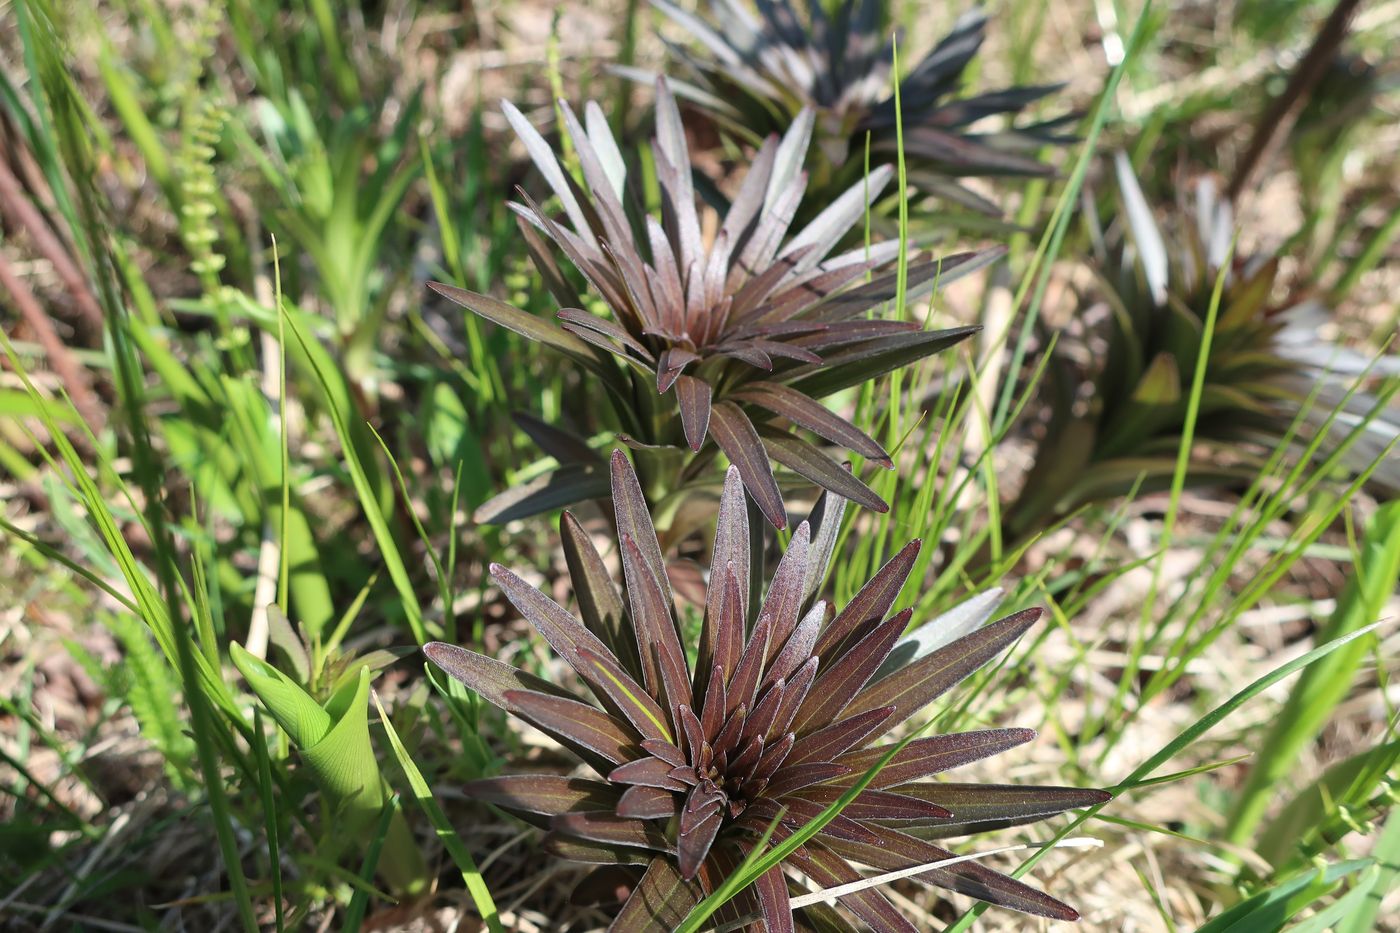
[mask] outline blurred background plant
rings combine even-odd
[[[813,145],[805,159],[812,205],[825,204],[875,166],[892,165],[902,159],[911,191],[936,198],[940,210],[1002,216],[1003,207],[964,180],[994,176],[1046,177],[1054,170],[1037,157],[1042,148],[1072,141],[1073,115],[1027,120],[1024,114],[1057,89],[1055,85],[1011,86],[971,94],[964,87],[964,73],[977,70],[976,55],[986,39],[987,15],[975,8],[963,14],[926,54],[898,50],[892,36],[905,32],[892,3],[870,0],[836,4],[829,13],[823,5],[780,0],[751,7],[745,0],[712,0],[703,15],[664,0],[650,2],[683,30],[685,42],[667,43],[676,94],[715,121],[734,139],[757,145],[767,133],[782,133],[805,107],[815,113]],[[654,80],[654,74],[623,66],[618,73],[641,80]],[[808,205],[797,217],[810,217],[818,207]],[[891,211],[898,198],[878,202]],[[913,67],[898,67],[900,53]],[[930,212],[921,203],[920,224]],[[896,95],[893,75],[901,75]]]
[[[195,2],[21,0],[0,8],[0,541],[0,917],[7,928],[382,928],[479,923],[487,929],[593,929],[607,914],[564,898],[582,872],[540,858],[539,831],[464,798],[461,787],[504,766],[568,774],[560,748],[415,657],[416,644],[448,640],[565,687],[572,678],[486,581],[495,561],[566,603],[570,558],[544,515],[482,527],[470,518],[490,498],[555,470],[513,418],[521,409],[600,448],[612,440],[601,382],[425,290],[428,280],[494,297],[551,329],[561,302],[539,274],[506,201],[549,191],[497,104],[504,97],[556,148],[568,178],[584,178],[558,100],[599,100],[642,204],[659,205],[652,92],[609,70],[667,71],[703,52],[671,18],[640,3]],[[859,66],[877,106],[949,34],[966,59],[931,98],[917,81],[900,86],[900,129],[869,152],[893,177],[850,237],[908,275],[888,315],[932,333],[982,326],[975,338],[822,402],[880,446],[896,468],[859,474],[889,511],[846,510],[823,596],[842,606],[913,538],[924,539],[889,610],[974,625],[1036,604],[1050,616],[936,714],[938,732],[1034,726],[1010,773],[993,758],[959,779],[1111,788],[1112,806],[951,846],[960,855],[1087,834],[1104,848],[1033,848],[986,860],[1005,873],[1055,879],[1092,929],[1395,928],[1395,525],[1383,478],[1395,463],[1389,342],[1398,327],[1396,24],[1393,3],[1019,3],[976,16],[963,6],[888,5]],[[1141,250],[1102,152],[1127,152],[1147,213],[1169,242],[1193,236],[1195,179],[1245,180],[1230,198],[1232,258],[1209,347],[1232,307],[1304,309],[1242,332],[1307,376],[1275,397],[1281,414],[1222,455],[1195,441],[1258,413],[1260,397],[1206,414],[1203,326],[1178,354],[1181,407],[1157,428],[1156,473],[1038,512],[1019,535],[1007,523],[1040,463],[1094,447],[1046,447],[1059,371],[1069,362],[1076,416],[1103,427],[1088,388],[1104,359],[1080,316],[1083,296],[1145,295]],[[997,207],[992,223],[950,187],[930,206],[914,118],[981,100],[997,112],[956,132],[980,146],[1048,119],[1050,139],[1018,137],[1013,156],[1060,170],[1017,181],[936,175]],[[722,217],[768,132],[789,130],[797,103],[765,111],[755,136],[686,119],[694,191]],[[879,888],[920,928],[1021,929],[1021,922],[901,879]],[[710,533],[696,520],[667,543],[679,620],[698,629]],[[918,298],[919,249],[936,232],[952,254],[1006,240],[1006,261]],[[616,573],[609,508],[583,504],[573,531]],[[1244,302],[1247,256],[1277,256],[1267,295]],[[1014,117],[997,89],[1064,85]],[[805,515],[816,490],[806,481],[784,489],[785,511]],[[844,163],[854,185],[865,169],[866,140],[857,129]],[[752,551],[761,566],[790,546],[786,530]],[[806,16],[790,48],[822,49]],[[1102,253],[1088,234],[1089,203],[1101,219]],[[1089,267],[1125,274],[1110,292]],[[900,66],[882,51],[898,26]],[[1154,355],[1125,355],[1145,375]]]

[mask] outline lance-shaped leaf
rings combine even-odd
[[[965,861],[943,868],[932,869],[915,876],[918,880],[1021,912],[1056,920],[1075,921],[1080,915],[1066,904],[975,861]],[[889,827],[871,826],[871,831],[879,838],[875,844],[832,838],[827,843],[835,852],[885,871],[893,871],[954,858],[954,853]]]
[[[874,684],[856,696],[848,709],[848,714],[889,705],[895,708],[891,722],[896,723],[908,718],[985,664],[1008,647],[1042,617],[1043,611],[1035,607],[1010,616],[946,646]]]
[[[940,839],[990,831],[1037,821],[1069,810],[1096,806],[1110,800],[1112,795],[1100,790],[1082,788],[937,782],[906,785],[899,794],[957,811],[948,819],[925,820],[921,824],[905,828],[906,832],[924,839]]]
[[[879,788],[903,785],[997,754],[1033,740],[1036,734],[1030,729],[998,729],[932,736],[916,739],[900,750],[875,778],[871,785]],[[889,749],[885,747],[874,747],[843,755],[836,760],[858,775],[876,764]]]
[[[613,785],[597,781],[546,774],[516,776],[505,778],[496,777],[470,781],[464,787],[464,792],[469,798],[517,811],[550,816],[571,812],[610,810],[617,806],[621,796]]]
[[[786,514],[781,495],[768,463],[766,450],[752,423],[739,407],[729,402],[721,402],[712,407],[711,431],[718,445],[738,471],[741,478],[766,518],[776,527],[780,529],[786,526]]]

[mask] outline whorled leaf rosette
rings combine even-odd
[[[568,356],[601,380],[623,440],[636,450],[690,452],[701,462],[723,452],[770,523],[785,528],[787,511],[769,460],[826,489],[871,509],[887,510],[882,498],[799,431],[887,467],[891,457],[870,435],[817,401],[953,346],[976,331],[975,326],[926,331],[913,321],[880,317],[900,292],[899,243],[891,241],[841,252],[837,244],[859,225],[894,173],[887,165],[858,180],[806,224],[790,232],[807,184],[802,161],[813,133],[814,113],[805,110],[781,138],[773,134],[762,144],[724,216],[709,217],[696,189],[682,118],[665,82],[660,82],[652,160],[660,190],[659,214],[649,213],[642,189],[597,104],[589,103],[581,122],[566,103],[559,104],[583,182],[576,182],[538,131],[509,103],[505,112],[563,212],[560,220],[526,194],[514,208],[534,263],[559,305],[558,328],[489,296],[435,283],[431,288],[475,313]],[[482,508],[478,520],[503,521],[606,495],[606,465],[586,444],[549,426],[531,434],[562,464],[559,470]],[[937,258],[916,255],[905,270],[906,297],[912,300],[990,263],[1004,252],[995,248]],[[575,290],[549,243],[582,275],[595,299]],[[684,476],[704,478],[703,463],[690,463]]]
[[[728,473],[719,513],[701,637],[691,664],[680,635],[661,550],[635,474],[625,455],[615,451],[610,467],[625,597],[616,589],[592,540],[567,512],[562,521],[565,550],[581,621],[499,564],[491,572],[511,602],[579,676],[593,696],[587,702],[550,683],[470,650],[435,642],[424,649],[438,666],[488,700],[549,734],[594,769],[597,780],[534,773],[474,781],[467,793],[547,827],[546,848],[563,857],[600,864],[579,894],[630,890],[612,930],[669,929],[734,870],[776,820],[775,843],[808,822],[872,769],[890,748],[879,740],[1009,646],[1042,616],[1035,608],[969,631],[967,614],[947,632],[905,637],[910,611],[890,612],[914,565],[919,543],[909,544],[886,564],[839,613],[814,597],[829,563],[844,503],[829,496],[818,507],[816,524],[798,524],[760,604],[750,605],[749,523],[737,469]],[[1103,791],[1073,788],[934,782],[928,777],[1028,742],[1035,734],[1027,729],[991,729],[916,738],[901,749],[839,815],[793,853],[786,863],[811,882],[827,888],[860,879],[856,864],[893,871],[953,857],[933,840],[1035,820],[1109,799]],[[920,873],[919,880],[1029,914],[1072,921],[1078,914],[1064,903],[973,860]],[[841,913],[820,905],[792,911],[788,897],[797,882],[778,865],[724,908],[729,921],[760,913],[768,930],[853,929]],[[866,889],[838,899],[851,916],[878,930],[917,930],[877,889]]]

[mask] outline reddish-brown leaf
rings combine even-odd
[[[653,933],[658,930],[676,929],[702,896],[699,885],[682,877],[675,863],[669,858],[656,857],[651,861],[642,879],[609,928],[609,933]]]
[[[774,866],[758,878],[754,884],[764,921],[763,928],[769,933],[794,933],[795,929],[788,891],[787,881],[780,866]]]
[[[830,441],[887,467],[893,466],[888,455],[876,441],[845,419],[835,414],[816,401],[788,386],[771,382],[755,382],[744,386],[730,396],[762,407]]]
[[[467,782],[463,791],[468,798],[509,809],[551,816],[567,812],[588,811],[605,811],[616,807],[620,798],[616,788],[598,781],[545,774],[524,774],[493,777]]]
[[[620,784],[636,785],[659,788],[671,791],[687,791],[687,785],[671,777],[670,773],[676,766],[657,758],[647,757],[631,761],[621,765],[608,774],[609,781]]]
[[[1073,787],[923,782],[899,786],[898,794],[931,802],[951,810],[951,819],[912,830],[922,838],[944,838],[1039,821],[1067,810],[1096,806],[1113,798],[1106,791]]]
[[[919,820],[946,820],[951,814],[945,807],[913,795],[908,795],[902,787],[898,793],[868,788],[862,792],[842,810],[842,814],[856,820],[867,820],[907,822]],[[835,803],[845,791],[844,786],[820,785],[800,790],[797,795],[825,807]],[[938,786],[930,782],[930,788]]]
[[[693,451],[699,451],[703,445],[707,435],[711,412],[712,388],[708,382],[693,376],[680,375],[675,383],[682,426],[688,444]]]
[[[988,625],[945,646],[871,685],[856,697],[849,708],[850,713],[891,705],[896,708],[890,727],[908,718],[1002,652],[1039,620],[1044,611],[1033,607]]]
[[[512,710],[505,697],[506,693],[517,690],[529,690],[569,698],[570,694],[549,682],[504,663],[458,646],[433,641],[423,647],[424,654],[447,674],[460,682],[489,702],[503,709]]]
[[[1000,753],[1032,740],[1036,732],[1028,729],[995,729],[931,736],[913,740],[896,754],[877,775],[871,786],[878,788],[899,786]],[[863,774],[877,763],[888,750],[888,746],[877,746],[845,754],[838,759],[839,763],[849,766],[855,774]]]
[[[670,849],[663,832],[652,822],[621,817],[611,812],[582,812],[562,814],[553,818],[551,824],[555,831],[588,841],[606,844],[641,848],[664,852]]]
[[[643,554],[629,533],[621,534],[622,560],[632,612],[631,616],[647,689],[657,698],[665,697],[664,709],[671,710],[682,704],[691,705],[690,677],[669,602],[658,581],[648,568]]]
[[[918,538],[906,545],[871,578],[822,632],[813,652],[824,659],[833,658],[841,649],[844,641],[857,629],[868,623],[874,623],[883,618],[893,605],[910,574],[922,544]]]
[[[586,627],[607,645],[627,672],[635,679],[641,676],[634,641],[628,629],[625,611],[621,598],[601,557],[587,532],[573,515],[566,511],[561,517],[560,528],[564,554],[579,612]]]
[[[662,788],[640,785],[635,785],[628,788],[622,795],[616,806],[616,811],[619,816],[632,819],[650,819],[670,817],[676,810],[676,794]]]
[[[626,534],[631,536],[644,558],[644,563],[659,583],[668,607],[672,600],[670,584],[665,571],[665,564],[648,507],[632,464],[620,450],[614,450],[611,460],[612,490],[616,523],[619,535]]]
[[[790,855],[788,860],[800,871],[821,887],[828,888],[862,880],[861,874],[836,853],[815,840],[810,840]],[[865,889],[839,898],[840,903],[873,929],[886,933],[920,933],[883,895],[872,889]]]
[[[505,695],[507,701],[518,714],[558,740],[587,748],[616,765],[632,760],[643,754],[638,744],[640,738],[627,727],[602,711],[581,702],[529,691],[512,691]]]
[[[738,470],[744,485],[770,523],[778,529],[784,528],[787,522],[786,513],[781,494],[768,462],[766,450],[753,425],[743,411],[731,402],[719,402],[712,407],[711,432],[720,448]]]
[[[848,705],[883,662],[906,627],[912,610],[903,610],[881,624],[831,662],[818,677],[807,700],[798,711],[793,729],[799,736],[824,727],[845,711],[850,716],[876,707],[868,705],[848,710]]]
[[[771,662],[788,641],[798,622],[803,590],[809,567],[810,539],[810,526],[804,521],[798,525],[775,571],[759,615],[771,618],[771,631],[768,638],[765,662]],[[805,657],[792,664],[793,670]]]
[[[920,881],[958,892],[996,905],[1055,920],[1074,921],[1080,917],[1076,911],[1058,900],[975,861],[967,861],[915,875]],[[954,853],[889,827],[869,824],[868,828],[878,837],[878,843],[873,845],[842,839],[825,839],[825,843],[835,852],[885,871],[893,871],[953,858]]]
[[[765,793],[769,796],[780,797],[803,788],[837,779],[851,773],[852,769],[844,764],[832,762],[811,762],[801,765],[780,767],[770,781]]]
[[[796,742],[788,760],[793,765],[815,760],[822,761],[831,760],[859,744],[883,725],[893,712],[892,708],[886,707],[859,713],[808,733]]]
[[[816,447],[797,437],[766,426],[760,436],[766,451],[774,461],[823,488],[873,511],[883,513],[888,511],[888,504],[848,469],[839,464]]]

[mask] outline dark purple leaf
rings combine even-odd
[[[747,705],[742,703],[731,712],[720,732],[713,742],[713,749],[716,756],[723,755],[727,756],[736,750],[739,740],[743,736],[747,713]]]
[[[533,265],[540,274],[551,294],[561,306],[569,306],[578,303],[579,297],[560,268],[544,239],[532,224],[524,217],[517,215],[515,219],[519,230],[524,240]]]
[[[830,888],[862,880],[862,876],[844,859],[821,843],[810,840],[790,855],[788,860],[800,871],[821,887]],[[840,903],[873,929],[886,933],[920,933],[883,895],[872,889],[865,889],[839,898]]]
[[[616,806],[616,811],[619,816],[631,819],[650,819],[671,817],[676,811],[676,799],[673,793],[662,788],[640,785],[635,785],[628,788],[622,795]]]
[[[771,624],[764,662],[770,662],[786,644],[798,623],[802,600],[802,590],[807,578],[810,546],[810,526],[803,522],[798,525],[775,571],[764,601],[760,609],[760,617],[769,617]],[[794,670],[804,657],[791,665]]]
[[[754,884],[754,889],[758,897],[764,921],[763,927],[769,933],[795,933],[795,930],[788,892],[787,881],[780,866],[774,866],[758,878]]]
[[[943,868],[936,868],[915,876],[921,881],[1025,913],[1062,921],[1073,921],[1079,918],[1078,913],[1060,901],[975,861],[965,861]],[[883,871],[893,871],[953,858],[952,852],[888,827],[869,825],[869,829],[879,838],[878,844],[872,845],[841,839],[825,839],[825,843],[837,853],[862,862]]]
[[[517,669],[512,666],[461,647],[444,643],[434,642],[424,646],[423,653],[445,672],[494,705],[508,711],[512,709],[505,696],[508,692],[522,690],[550,693],[563,698],[572,698],[568,692],[547,681]]]
[[[779,800],[766,796],[754,801],[745,811],[740,825],[755,832],[762,832],[782,812],[782,823],[793,829],[799,828],[820,816],[824,808],[804,798],[788,795]],[[876,837],[859,823],[839,813],[824,826],[819,835],[871,843],[876,842]]]
[[[678,866],[683,877],[693,880],[715,840],[725,815],[722,807],[716,806],[693,810],[682,808],[679,821],[677,835]]]
[[[502,524],[548,512],[583,501],[607,497],[609,490],[608,478],[602,470],[588,466],[567,465],[510,489],[483,503],[473,514],[473,520],[479,524]]]
[[[796,344],[758,338],[750,338],[746,343],[747,347],[754,351],[760,352],[770,357],[789,359],[808,364],[818,364],[822,363],[822,357],[809,349]],[[725,347],[730,345],[721,345]]]
[[[863,712],[815,730],[798,739],[787,761],[793,765],[815,760],[829,761],[855,747],[884,724],[892,712],[892,707]]]
[[[660,395],[668,391],[683,371],[685,367],[700,360],[700,355],[676,346],[663,351],[658,361],[657,368],[657,390]]]
[[[688,764],[680,748],[673,744],[659,739],[645,739],[640,743],[642,748],[650,754],[674,767],[679,767]]]
[[[655,933],[659,930],[676,929],[702,897],[699,885],[682,877],[673,861],[668,858],[657,857],[652,859],[642,879],[609,928],[609,933]]]
[[[973,326],[937,331],[922,331],[906,334],[898,334],[854,345],[838,353],[826,357],[822,366],[809,374],[804,370],[796,370],[796,376],[788,384],[794,389],[812,398],[821,398],[846,388],[859,385],[961,342],[979,331],[981,327]]]
[[[990,624],[914,662],[873,684],[854,699],[849,709],[850,713],[891,705],[896,708],[890,727],[908,718],[995,657],[1008,647],[1041,618],[1044,610],[1032,608]]]
[[[626,456],[620,451],[614,451],[611,460],[612,487],[617,533],[630,535],[639,549],[645,564],[659,584],[668,607],[672,600],[670,584],[665,572],[665,565],[652,520],[635,471]]]
[[[547,774],[524,774],[488,778],[467,782],[463,790],[467,798],[509,809],[551,816],[567,812],[588,811],[606,811],[616,807],[620,798],[616,788],[602,782]]]
[[[434,292],[486,319],[529,339],[539,342],[595,367],[597,359],[586,344],[545,321],[495,298],[437,282],[429,282],[428,287]]]
[[[762,443],[771,458],[799,475],[840,496],[879,513],[888,512],[888,504],[858,478],[812,445],[794,436],[767,429],[761,434]]]
[[[879,788],[899,786],[1000,753],[1032,740],[1035,736],[1034,730],[1013,728],[975,731],[932,736],[913,740],[896,754],[875,778],[870,786]],[[889,746],[878,746],[842,755],[838,762],[849,767],[858,775],[863,774],[876,764],[888,750]]]
[[[998,246],[977,252],[968,252],[911,262],[906,273],[906,301],[911,301],[936,288],[945,287],[960,278],[986,267],[1006,254],[1005,247]],[[811,316],[825,322],[841,322],[857,317],[878,306],[894,300],[898,293],[898,270],[893,270],[860,287],[848,290],[828,300]]]
[[[738,660],[738,651],[723,659],[717,656],[717,646],[722,633],[735,627],[737,621],[740,637],[746,623],[749,582],[749,533],[747,511],[742,484],[737,467],[731,466],[727,472],[720,503],[712,554],[710,587],[707,596],[705,619],[699,650],[697,674],[708,674],[711,664],[719,660],[727,678]],[[726,613],[724,605],[726,594],[732,595],[732,605]]]
[[[728,704],[731,710],[741,704],[751,706],[757,698],[757,691],[764,666],[765,657],[772,630],[772,616],[760,613],[758,621],[744,649],[734,673],[727,686]]]
[[[919,820],[945,820],[951,815],[945,807],[905,792],[907,788],[902,788],[898,793],[868,788],[862,792],[842,810],[842,814],[856,820],[898,821],[905,822]],[[846,790],[843,786],[819,785],[797,792],[799,796],[820,805],[824,808],[836,802]],[[930,788],[938,786],[930,783]]]
[[[571,464],[601,466],[602,458],[580,437],[524,412],[515,412],[511,418],[523,432],[545,453],[553,457],[562,464]]]
[[[826,577],[836,546],[847,500],[827,490],[820,497],[814,507],[808,521],[813,531],[808,578],[804,585],[803,602],[808,602],[816,595]]]
[[[1113,798],[1106,791],[1071,787],[924,782],[898,787],[898,793],[934,803],[951,810],[951,819],[938,820],[907,830],[922,838],[946,838],[1035,822],[1068,810],[1096,806]]]
[[[911,610],[904,610],[884,622],[830,663],[818,677],[807,700],[799,710],[792,730],[799,735],[824,727],[844,711],[850,716],[876,707],[868,705],[848,709],[848,705],[879,667],[905,629],[912,614]]]
[[[614,654],[624,669],[635,679],[641,676],[634,641],[628,629],[624,606],[610,575],[589,534],[572,514],[566,511],[561,515],[560,530],[566,563],[582,621]]]
[[[768,781],[784,763],[795,741],[795,737],[790,733],[786,733],[779,739],[768,746],[765,750],[749,779],[751,781]]]
[[[910,574],[922,544],[918,538],[906,545],[869,580],[820,635],[814,653],[825,659],[834,658],[852,633],[883,618],[893,605]]]
[[[829,608],[825,601],[819,601],[807,613],[797,625],[785,644],[770,664],[760,689],[766,688],[768,684],[784,681],[812,657],[812,651],[822,623],[825,621]]]
[[[653,822],[625,818],[610,812],[582,812],[562,814],[553,818],[550,823],[555,831],[588,841],[606,844],[642,848],[665,852],[671,850],[664,834]]]
[[[613,321],[601,318],[594,314],[575,308],[561,308],[556,315],[559,320],[603,335],[634,351],[641,358],[649,363],[654,363],[654,358],[650,351],[635,339],[623,328]]]
[[[812,656],[794,674],[786,686],[780,707],[775,715],[774,722],[768,732],[768,739],[787,731],[806,697],[819,669],[819,659]]]
[[[659,582],[647,567],[644,556],[631,535],[624,532],[621,537],[623,563],[635,634],[647,689],[659,699],[664,688],[665,702],[662,707],[669,710],[683,704],[691,705],[690,679],[683,650],[670,608]]]
[[[666,725],[667,717],[660,706],[628,675],[602,641],[549,598],[500,565],[491,564],[491,574],[511,602],[560,656],[570,663],[606,707],[630,721],[648,738],[672,738]]]
[[[746,385],[732,393],[730,397],[755,404],[853,452],[871,459],[888,468],[892,465],[888,455],[878,443],[845,419],[831,412],[818,402],[785,385],[769,382],[756,382]]]
[[[558,740],[587,748],[616,765],[634,759],[642,753],[638,744],[640,740],[619,722],[596,708],[580,702],[528,691],[509,691],[505,698],[515,712]]]
[[[838,779],[850,773],[852,769],[848,766],[832,762],[812,762],[789,767],[785,765],[779,769],[770,781],[765,792],[765,796],[780,797],[806,787]]]
[[[676,381],[677,398],[684,432],[688,444],[693,451],[700,451],[707,434],[711,411],[712,388],[708,382],[692,376],[680,375]]]
[[[589,864],[620,865],[646,865],[654,854],[645,849],[611,845],[577,839],[552,831],[545,834],[541,842],[541,849],[547,854],[566,860]]]
[[[732,402],[719,402],[712,407],[711,432],[720,448],[738,470],[745,486],[769,522],[778,529],[785,528],[787,520],[781,494],[772,473],[763,444],[748,417]]]
[[[866,320],[845,321],[828,324],[823,331],[799,338],[801,344],[815,350],[820,350],[891,335],[921,330],[916,322],[874,319]]]
[[[675,766],[657,758],[648,757],[630,761],[621,765],[608,774],[608,780],[615,783],[659,788],[671,791],[687,791],[687,785],[671,777],[670,773]]]

